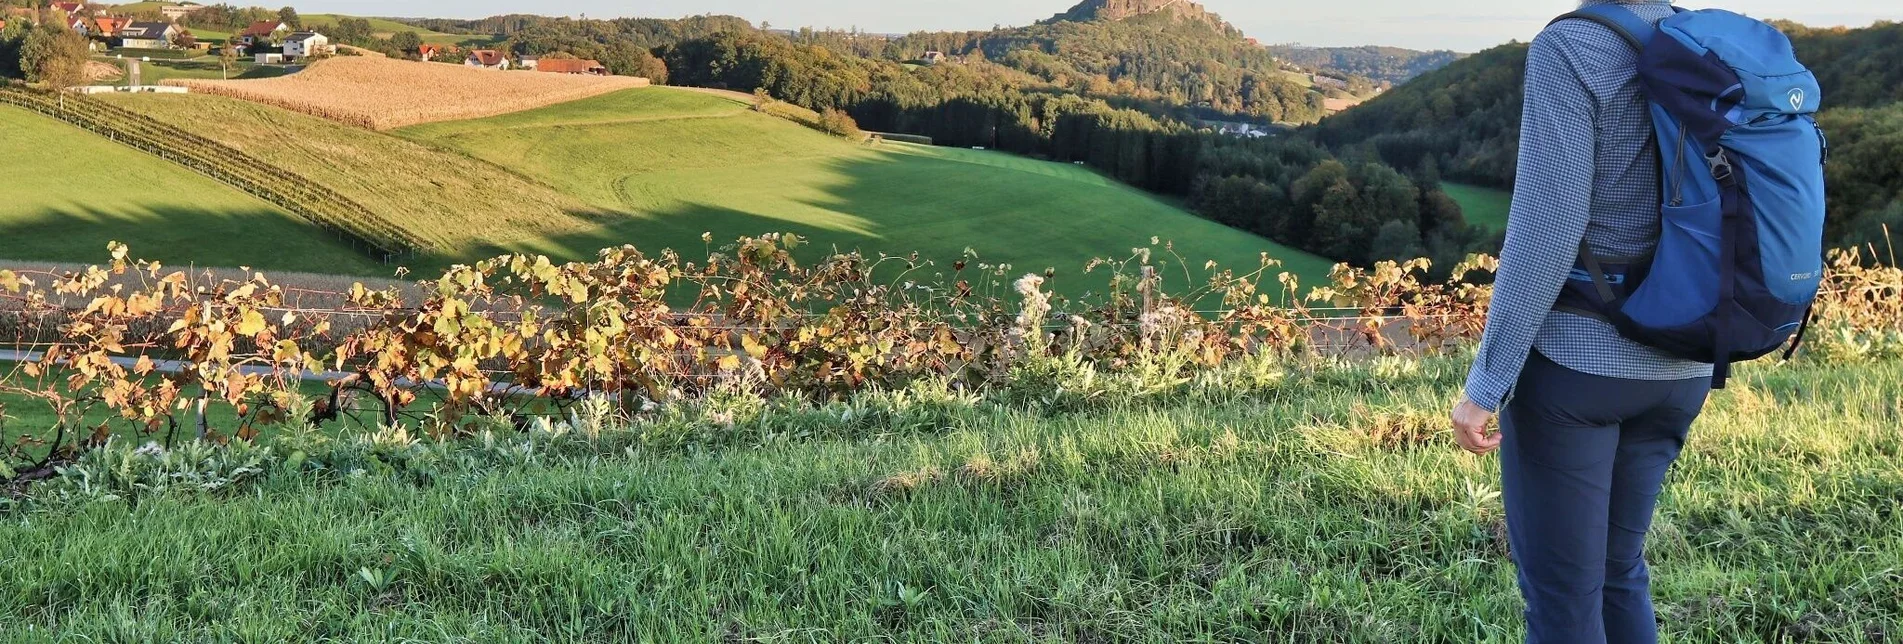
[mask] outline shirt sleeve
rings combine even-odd
[[[1482,343],[1466,384],[1466,398],[1486,410],[1498,413],[1519,377],[1538,334],[1577,259],[1591,215],[1597,142],[1596,104],[1581,79],[1573,59],[1573,49],[1560,32],[1549,31],[1534,40],[1529,51],[1525,82],[1525,98],[1516,183],[1502,252]]]

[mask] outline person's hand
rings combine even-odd
[[[1490,429],[1495,416],[1471,401],[1463,397],[1454,409],[1451,415],[1456,440],[1463,449],[1478,455],[1490,454],[1499,448],[1501,441],[1501,434]]]

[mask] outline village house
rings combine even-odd
[[[543,72],[584,75],[607,76],[608,72],[607,68],[596,60],[576,59],[568,59],[541,59],[536,69]]]
[[[424,44],[419,46],[418,51],[420,60],[427,62],[453,54],[455,50],[454,46],[433,44]]]
[[[120,27],[118,35],[120,47],[142,49],[168,49],[173,47],[173,41],[179,29],[170,23],[160,22],[139,22],[135,21]]]
[[[509,61],[499,50],[480,49],[471,51],[465,61],[465,66],[487,69],[507,70],[510,66]]]
[[[96,38],[105,39],[109,39],[117,37],[120,29],[126,22],[120,19],[108,17],[101,17],[94,20],[94,27],[91,35]]]
[[[327,37],[318,32],[298,32],[285,37],[282,44],[284,60],[294,60],[311,57],[324,57],[335,53]]]
[[[67,22],[67,27],[71,30],[83,36],[91,37],[94,26],[91,21],[84,17],[69,15]]]
[[[935,51],[927,51],[921,60],[928,65],[935,65],[945,61],[946,57],[943,52]]]
[[[289,26],[279,21],[258,21],[244,29],[238,36],[239,43],[248,47],[278,41],[284,36],[289,34],[291,30]]]
[[[51,8],[62,13],[70,17],[78,17],[88,13],[85,3],[79,2],[56,2],[51,5]]]

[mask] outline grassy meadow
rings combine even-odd
[[[636,423],[560,431],[507,432],[446,444],[394,435],[366,438],[286,435],[266,450],[183,451],[142,461],[123,450],[98,453],[75,473],[0,504],[0,639],[338,641],[1519,642],[1519,602],[1504,538],[1495,460],[1460,453],[1441,427],[1465,362],[1437,360],[1292,368],[1247,366],[1140,397],[1053,394],[1046,381],[976,399],[927,385],[817,406],[729,400]],[[1903,364],[1885,361],[1851,367],[1754,365],[1714,400],[1667,485],[1650,549],[1663,630],[1670,642],[1885,642],[1903,632],[1903,454],[1897,451]]]
[[[1442,182],[1441,189],[1461,206],[1465,218],[1468,223],[1482,226],[1496,232],[1505,230],[1511,205],[1512,193],[1507,191],[1451,182]]]
[[[1011,264],[1019,270],[1059,269],[1058,287],[1092,258],[1148,244],[1153,235],[1167,239],[1196,268],[1210,258],[1230,267],[1253,268],[1264,251],[1313,283],[1327,273],[1330,262],[1197,217],[1172,204],[1079,167],[996,153],[886,143],[875,146],[839,139],[752,111],[742,102],[715,95],[661,87],[620,92],[540,109],[477,120],[429,124],[398,129],[399,136],[451,148],[510,169],[617,216],[600,219],[600,230],[576,238],[534,243],[543,252],[629,242],[648,248],[698,249],[703,231],[718,239],[770,231],[798,232],[825,247],[903,254],[918,250],[923,257],[949,263],[973,248],[982,262]]]
[[[102,261],[109,241],[124,241],[144,257],[178,265],[259,266],[314,272],[388,273],[381,267],[279,208],[196,173],[39,114],[8,106],[0,106],[0,158],[34,161],[8,164],[0,217],[0,260]]]
[[[362,19],[368,21],[377,36],[386,38],[400,31],[415,31],[424,43],[455,45],[461,47],[478,47],[494,44],[498,39],[491,35],[450,34],[429,30],[384,18],[367,17]],[[358,17],[329,14],[309,14],[300,16],[305,28],[321,30],[333,29],[341,19]]]

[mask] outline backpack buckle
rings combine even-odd
[[[1723,182],[1731,178],[1734,172],[1732,164],[1724,150],[1720,148],[1717,152],[1704,158],[1710,167],[1713,178],[1719,182]]]

